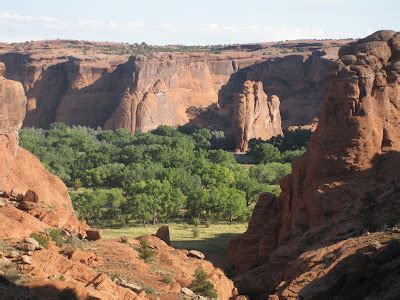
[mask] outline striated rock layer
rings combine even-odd
[[[57,227],[64,227],[75,233],[81,232],[83,234],[84,225],[79,223],[73,211],[72,204],[66,187],[60,179],[46,171],[37,158],[27,151],[18,146],[18,130],[21,126],[25,113],[26,98],[21,83],[0,77],[0,84],[0,190],[8,192],[12,191],[12,194],[24,194],[29,190],[35,191],[35,199],[28,209],[32,215],[37,217],[49,225]],[[14,231],[7,227],[8,221],[2,220],[0,227],[0,237],[22,236],[29,235],[29,229],[25,231],[21,232]],[[11,219],[17,219],[19,214],[10,214]],[[0,213],[8,208],[0,208]],[[22,222],[23,217],[18,220]]]
[[[241,93],[246,79],[262,83],[265,91],[278,96],[281,101],[283,126],[310,124],[319,113],[323,84],[323,75],[330,60],[336,56],[338,46],[345,41],[319,41],[280,45],[265,45],[267,51],[262,52],[254,50],[255,52],[222,50],[222,54],[198,53],[152,53],[146,56],[110,55],[79,52],[77,45],[64,42],[49,42],[42,44],[23,45],[19,47],[0,48],[0,61],[5,66],[0,68],[7,78],[20,81],[23,85],[28,101],[24,126],[45,127],[56,121],[72,124],[111,129],[126,128],[133,132],[144,132],[155,128],[162,124],[175,126],[190,123],[225,131],[226,135],[232,134],[232,128],[239,127],[229,108],[234,104],[237,93]],[[240,141],[242,137],[234,137],[238,140],[237,149],[244,148]],[[259,136],[272,136],[275,132],[263,132]],[[96,43],[89,43],[81,47],[96,47]],[[259,113],[262,115],[270,113],[266,110]]]
[[[255,209],[247,233],[231,242],[229,256],[231,265],[239,276],[235,278],[240,292],[253,294],[272,293],[277,292],[282,298],[293,299],[311,282],[325,275],[330,269],[316,269],[317,262],[303,260],[298,256],[308,251],[319,249],[318,255],[323,256],[329,252],[326,247],[361,234],[365,230],[375,230],[384,226],[392,226],[400,222],[398,171],[400,164],[400,84],[399,33],[392,31],[380,31],[342,48],[339,52],[340,58],[328,69],[323,106],[317,129],[312,135],[307,153],[293,162],[293,173],[281,181],[282,192],[279,198],[266,194],[262,195]],[[344,286],[339,280],[329,293],[319,290],[320,295],[333,295]],[[359,291],[360,299],[363,293],[384,295],[385,291]],[[306,281],[297,279],[308,272],[313,275]],[[352,255],[359,252],[355,249],[347,254]],[[296,258],[302,267],[294,266]],[[306,295],[313,294],[309,287]],[[335,261],[336,254],[330,261]]]
[[[247,142],[252,138],[267,140],[273,136],[284,135],[281,126],[281,120],[279,108],[280,103],[278,97],[274,95],[269,97],[263,90],[263,84],[260,82],[246,81],[243,86],[243,89],[241,93],[234,94],[232,118],[233,134],[237,148],[241,151],[247,151],[248,147]]]

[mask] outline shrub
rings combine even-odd
[[[143,240],[140,242],[141,246],[139,249],[139,253],[140,257],[141,258],[147,263],[151,262],[152,261],[155,254],[155,250],[150,248],[146,240]]]
[[[191,230],[192,234],[193,239],[194,238],[198,238],[200,235],[200,229],[196,227]]]
[[[64,275],[60,275],[58,278],[58,280],[63,281],[65,281],[65,279]]]
[[[216,298],[217,298],[217,292],[215,289],[213,284],[208,280],[207,275],[204,270],[200,267],[195,272],[195,277],[189,287],[195,293],[205,297]]]
[[[206,220],[205,224],[206,228],[209,228],[211,225],[212,224],[210,220]]]
[[[39,244],[41,246],[44,248],[48,248],[49,244],[49,237],[42,233],[32,233],[30,237],[31,237],[36,240]]]
[[[174,283],[174,280],[171,275],[167,274],[166,274],[164,275],[163,276],[162,281],[167,284],[171,284]]]
[[[155,292],[156,292],[154,288],[150,287],[146,287],[148,286],[144,287],[143,286],[143,290],[147,293],[146,294],[152,295],[150,294],[155,294]]]
[[[200,219],[195,217],[195,218],[192,219],[192,224],[196,227],[198,227],[199,226],[201,222]]]
[[[49,230],[49,235],[54,242],[55,242],[57,246],[62,247],[64,245],[64,241],[62,235],[62,230],[57,228],[56,228]]]

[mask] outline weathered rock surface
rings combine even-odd
[[[222,108],[233,103],[233,94],[240,93],[245,80],[262,81],[265,91],[279,96],[282,103],[282,115],[285,129],[291,125],[302,125],[310,123],[319,112],[322,97],[323,83],[322,77],[331,58],[335,57],[339,46],[347,41],[323,41],[288,43],[284,45],[264,45],[267,52],[232,51],[227,48],[220,54],[200,53],[153,53],[147,56],[109,55],[78,52],[80,48],[62,41],[47,41],[45,48],[41,43],[0,49],[0,62],[4,63],[6,77],[22,82],[28,100],[26,117],[24,121],[25,126],[44,127],[55,121],[111,129],[126,128],[133,132],[144,132],[155,128],[162,124],[175,126],[190,123],[198,124],[230,133],[235,124],[230,116],[223,116],[224,110],[213,113],[213,107],[218,104]],[[205,119],[197,113],[211,110]],[[288,55],[279,49],[284,49],[289,53],[297,50],[297,55]],[[83,46],[88,48],[97,46],[92,44]]]
[[[155,235],[158,238],[164,241],[167,245],[171,245],[169,229],[170,228],[166,225],[162,225],[157,231]]]
[[[72,232],[80,232],[83,225],[79,223],[73,211],[72,204],[66,187],[61,180],[44,169],[39,160],[26,150],[18,147],[18,130],[21,126],[25,113],[26,99],[22,85],[18,82],[0,78],[0,189],[4,191],[12,191],[8,194],[26,194],[20,205],[27,211],[50,226],[67,228]],[[2,227],[15,221],[15,216],[11,215],[8,220],[2,221],[0,225],[0,236],[21,235],[28,233],[30,229],[23,229],[21,225],[13,229],[14,233],[7,233],[10,228]],[[4,206],[0,208],[0,212],[7,214],[10,208]],[[18,233],[17,228],[22,228]]]
[[[101,239],[102,234],[101,230],[97,229],[88,229],[84,232],[86,232],[86,236],[87,240],[91,241],[95,241]]]
[[[365,230],[377,229],[385,225],[399,223],[399,181],[398,170],[400,166],[400,128],[399,117],[400,82],[399,55],[393,50],[398,33],[384,30],[340,49],[340,59],[331,65],[327,74],[324,102],[317,129],[312,135],[307,153],[293,162],[293,173],[281,181],[282,192],[278,200],[271,195],[263,195],[253,214],[248,231],[241,237],[232,241],[229,256],[231,265],[239,275],[236,279],[240,293],[271,293],[277,289],[280,282],[285,280],[285,286],[292,284],[297,277],[312,271],[314,265],[310,261],[303,269],[293,266],[293,262],[305,252],[315,250],[319,255],[324,254],[328,246],[361,234]],[[300,289],[287,288],[291,292],[283,296],[284,300],[298,297]],[[330,286],[329,290],[319,291],[318,295],[334,294],[341,289],[337,286]],[[322,277],[328,270],[323,269],[303,285]],[[312,295],[315,291],[307,290],[307,295]],[[350,264],[357,264],[356,260]]]
[[[235,144],[240,151],[248,151],[248,141],[253,138],[266,140],[274,136],[283,135],[281,124],[280,109],[279,111],[280,102],[278,96],[268,96],[264,91],[262,82],[246,81],[243,85],[243,90],[239,93],[233,94],[233,110],[232,117],[233,135],[235,138]]]

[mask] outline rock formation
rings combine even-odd
[[[126,128],[133,132],[144,132],[155,128],[162,124],[175,126],[189,123],[198,124],[231,134],[232,127],[239,127],[238,124],[232,124],[231,111],[225,108],[232,105],[236,93],[241,93],[245,80],[262,81],[265,90],[280,97],[284,128],[293,125],[302,125],[310,123],[319,113],[323,84],[322,76],[331,58],[335,57],[338,47],[343,41],[300,42],[286,45],[263,45],[269,52],[250,52],[243,50],[222,49],[222,54],[200,53],[152,53],[146,56],[110,55],[79,52],[78,42],[72,44],[61,41],[49,41],[43,44],[24,45],[0,49],[0,60],[4,65],[0,70],[10,79],[20,81],[23,85],[28,101],[24,126],[45,127],[56,121],[72,124],[111,129]],[[216,104],[221,107],[212,118],[202,118],[197,112],[210,110],[211,115]],[[297,49],[298,54],[287,55],[281,52],[283,46],[288,54]],[[96,47],[96,43],[85,43],[84,48]],[[239,141],[237,148],[244,148]],[[239,140],[243,137],[235,137]]]
[[[263,83],[264,90],[271,94],[278,96],[281,102],[280,111],[281,109],[282,128],[286,129],[290,126],[297,125],[306,125],[312,123],[315,118],[319,116],[325,83],[324,77],[332,59],[337,58],[337,48],[332,49],[326,48],[322,50],[315,51],[311,54],[292,54],[282,57],[269,58],[254,65],[241,69],[232,75],[230,79],[221,90],[219,101],[221,107],[229,105],[232,95],[241,91],[244,82],[248,80],[259,81]]]
[[[293,172],[281,181],[282,192],[278,199],[268,194],[262,195],[255,209],[247,233],[231,242],[229,256],[231,265],[237,272],[236,282],[240,292],[254,294],[276,293],[285,299],[295,299],[299,294],[314,295],[332,295],[341,290],[351,289],[350,283],[342,277],[343,281],[337,280],[344,268],[366,261],[372,266],[375,260],[374,254],[353,245],[352,250],[343,255],[343,246],[351,243],[351,237],[360,236],[365,230],[374,230],[399,223],[399,181],[398,170],[400,166],[400,106],[400,78],[399,33],[392,31],[380,31],[343,47],[339,52],[341,58],[331,65],[326,76],[324,101],[317,129],[312,135],[307,153],[293,162]],[[374,294],[378,299],[397,291],[390,287],[386,290],[357,290],[356,294],[348,293],[348,300]],[[337,285],[329,285],[326,278],[323,288],[314,283],[331,271]],[[386,263],[392,262],[397,256],[386,259]],[[361,259],[352,259],[353,255],[359,255]],[[360,270],[355,278],[363,277]],[[385,238],[392,233],[381,233]],[[313,258],[305,253],[312,253]],[[327,261],[324,268],[324,257]]]
[[[21,126],[25,113],[26,98],[21,83],[0,77],[0,84],[0,189],[15,195],[20,194],[25,194],[28,190],[33,190],[35,195],[34,199],[27,197],[21,200],[21,205],[26,207],[30,214],[38,218],[49,225],[57,227],[64,227],[75,233],[81,232],[84,236],[84,225],[79,223],[73,211],[72,204],[66,187],[60,179],[46,171],[37,158],[27,151],[18,146],[18,130]],[[11,224],[5,220],[0,223],[0,236],[18,235],[18,229],[14,227],[15,232],[8,233],[10,230],[4,227]],[[28,230],[22,230],[21,235],[29,234]],[[18,215],[11,215],[10,218],[14,218]],[[0,208],[0,210],[5,210],[8,208]]]
[[[247,151],[248,147],[247,142],[253,138],[267,140],[273,136],[282,135],[281,121],[279,107],[280,104],[278,96],[267,96],[263,89],[263,84],[260,82],[246,81],[243,86],[243,89],[241,93],[234,94],[232,119],[233,133],[236,145],[240,151]]]
[[[154,252],[154,261],[150,265],[140,258],[140,240],[126,238],[123,243],[117,240],[102,240],[100,231],[91,229],[77,220],[66,188],[60,179],[46,171],[37,158],[18,146],[18,131],[25,113],[26,98],[21,83],[2,78],[0,80],[0,299],[52,299],[65,298],[72,299],[76,296],[80,299],[145,299],[153,289],[168,299],[177,299],[183,296],[182,290],[191,284],[196,269],[201,267],[216,288],[219,299],[228,299],[236,293],[233,283],[221,271],[206,260],[194,258],[190,251],[174,249],[154,236],[143,237]],[[64,248],[49,231],[60,227],[58,238],[67,244]],[[16,277],[21,278],[20,285],[15,285],[10,281]],[[88,248],[96,249],[96,253],[89,252]],[[79,239],[87,235],[87,239]],[[42,237],[35,241],[36,236]],[[27,239],[33,233],[37,234]]]

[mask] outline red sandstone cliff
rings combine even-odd
[[[228,49],[219,54],[201,53],[152,53],[146,56],[134,56],[86,52],[79,47],[99,49],[94,42],[82,45],[78,42],[49,41],[0,48],[0,62],[4,62],[6,77],[22,82],[28,101],[24,126],[45,127],[54,121],[111,129],[128,128],[131,132],[152,130],[162,124],[175,126],[188,123],[199,124],[231,134],[233,128],[240,127],[231,116],[232,111],[225,108],[233,104],[236,93],[241,93],[244,82],[250,80],[263,83],[264,90],[279,97],[281,101],[282,119],[285,128],[291,125],[302,125],[310,123],[319,113],[323,83],[321,79],[331,58],[335,57],[338,47],[343,41],[324,41],[289,43],[282,45],[289,54],[295,50],[300,54],[290,55],[284,53],[274,45],[263,45],[265,52],[254,49],[233,51]],[[199,116],[195,111],[209,111],[213,118]],[[237,136],[237,148],[244,148],[240,141],[243,137]],[[274,132],[266,132],[259,136],[273,136]],[[217,102],[221,109],[214,111]],[[269,114],[267,110],[260,114]]]
[[[232,127],[233,135],[235,138],[235,144],[240,151],[247,151],[248,147],[247,142],[252,138],[267,140],[273,136],[284,135],[281,126],[281,120],[279,107],[280,103],[279,99],[276,95],[269,96],[264,92],[262,83],[260,82],[246,81],[243,85],[243,90],[239,93],[233,94],[232,121]]]
[[[0,161],[0,190],[7,192],[12,191],[13,194],[24,194],[29,190],[34,191],[37,195],[30,207],[26,208],[30,213],[49,225],[57,227],[64,227],[75,233],[81,232],[84,228],[78,221],[73,211],[72,204],[66,187],[60,179],[46,171],[37,158],[27,151],[18,146],[18,130],[22,124],[25,113],[26,98],[21,83],[0,77],[0,152],[1,156]],[[20,232],[7,227],[7,220],[2,220],[0,227],[0,237],[16,237],[20,235],[29,235],[30,232],[29,227],[25,232]],[[0,208],[0,213],[8,208]],[[18,214],[14,214],[13,218],[18,218]]]
[[[360,244],[354,243],[351,238],[361,235],[365,230],[374,230],[400,223],[399,199],[400,137],[400,111],[399,107],[400,91],[400,62],[399,33],[391,31],[380,31],[342,48],[339,53],[341,57],[330,68],[327,74],[325,95],[318,127],[312,135],[307,153],[294,162],[292,174],[281,181],[282,193],[278,199],[267,193],[261,196],[254,211],[248,230],[243,236],[232,240],[229,253],[230,263],[237,273],[236,281],[240,292],[254,294],[275,293],[284,299],[294,299],[300,295],[308,299],[325,299],[334,295],[343,295],[344,299],[360,299],[368,295],[379,298],[391,295],[400,295],[400,290],[397,285],[386,285],[392,280],[399,282],[399,276],[392,278],[388,272],[378,268],[380,259],[384,255],[385,268],[393,267],[394,261],[399,254],[387,254],[387,247],[395,247],[387,240],[398,238],[393,232],[378,234],[372,238],[360,237]],[[374,290],[365,286],[375,285]]]

